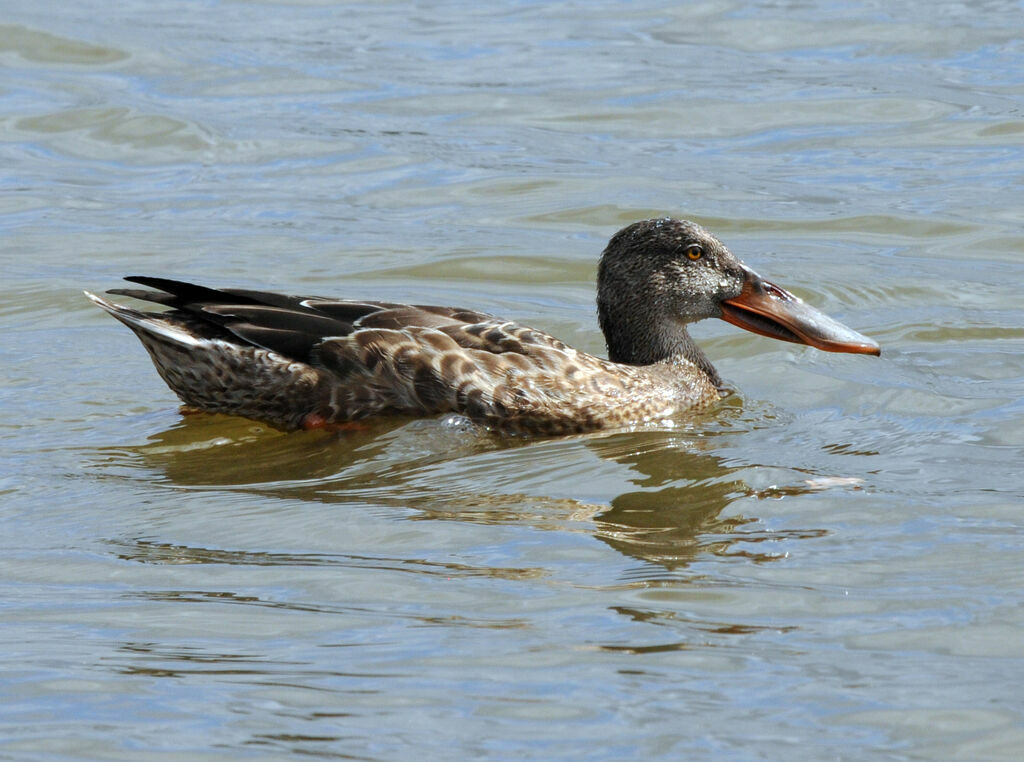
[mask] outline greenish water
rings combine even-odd
[[[507,3],[76,3],[61,10],[14,0],[0,19],[0,221],[3,280],[0,355],[0,757],[18,759],[200,759],[312,757],[366,759],[1019,759],[1024,748],[1024,374],[1023,47],[1020,3],[801,4]],[[604,350],[593,309],[596,259],[609,235],[628,222],[665,213],[701,221],[755,269],[883,344],[881,359],[824,354],[709,323],[695,332],[737,394],[710,414],[680,420],[675,428],[528,442],[501,440],[436,421],[385,420],[364,432],[279,434],[238,418],[182,416],[136,339],[81,297],[137,272],[301,293],[464,305],[521,320],[593,353]]]

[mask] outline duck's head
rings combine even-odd
[[[612,361],[636,364],[649,364],[696,352],[684,327],[689,323],[714,316],[764,336],[809,345],[825,351],[880,355],[879,344],[834,320],[773,283],[763,279],[734,256],[718,239],[693,222],[664,218],[633,223],[614,235],[602,255],[598,276],[598,312]]]

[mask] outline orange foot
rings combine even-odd
[[[364,423],[352,421],[330,422],[320,415],[315,413],[310,413],[303,419],[302,428],[307,431],[314,430],[323,430],[332,432],[351,431],[366,431],[370,430],[370,426]]]

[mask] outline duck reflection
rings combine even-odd
[[[412,510],[409,519],[528,524],[541,528],[589,532],[620,553],[671,571],[690,564],[700,553],[739,554],[761,561],[774,560],[779,554],[752,550],[758,542],[781,539],[778,533],[751,531],[756,518],[727,509],[738,500],[814,491],[813,485],[797,484],[782,489],[754,490],[743,478],[752,466],[731,462],[716,453],[722,439],[752,426],[735,404],[708,418],[700,419],[673,430],[646,430],[537,441],[495,437],[472,425],[457,421],[383,419],[337,434],[306,432],[283,434],[242,419],[207,415],[187,416],[178,425],[152,436],[146,444],[119,452],[151,477],[154,470],[167,485],[240,491],[271,498],[345,504],[372,504]]]
[[[715,440],[728,435],[728,430],[699,431],[700,436],[692,438],[668,437],[659,432],[607,438],[592,442],[591,446],[600,457],[628,465],[640,477],[631,480],[636,486],[646,488],[621,493],[612,499],[610,507],[595,515],[596,536],[623,554],[673,570],[688,565],[700,554],[737,555],[759,562],[775,561],[782,555],[767,548],[758,552],[759,544],[797,537],[820,537],[825,531],[818,529],[769,531],[759,527],[758,518],[730,508],[736,501],[747,507],[755,500],[816,492],[822,488],[811,480],[802,479],[790,485],[755,489],[744,478],[756,465],[730,463],[713,451],[723,446]]]

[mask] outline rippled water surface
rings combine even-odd
[[[0,17],[0,228],[2,232],[0,520],[0,757],[23,759],[195,759],[312,757],[367,759],[1020,759],[1024,749],[1024,308],[1024,49],[1020,3],[583,3],[77,2],[61,7],[11,0]],[[706,414],[679,419],[674,428],[533,441],[504,440],[445,421],[385,419],[360,432],[282,434],[237,418],[182,415],[136,339],[81,296],[135,272],[286,291],[470,306],[525,321],[590,352],[604,351],[593,308],[596,259],[607,238],[625,223],[664,213],[699,220],[759,271],[883,344],[882,358],[831,355],[758,337],[716,321],[695,331],[737,394]]]

